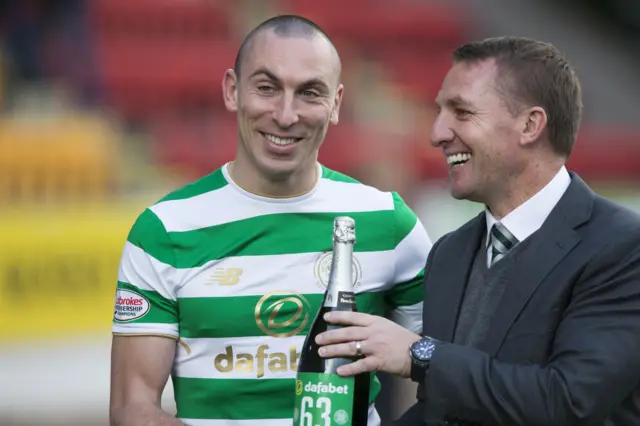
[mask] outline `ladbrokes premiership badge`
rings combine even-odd
[[[129,322],[143,317],[149,312],[150,304],[147,298],[136,292],[130,290],[118,289],[116,293],[114,315],[114,320],[121,322]]]

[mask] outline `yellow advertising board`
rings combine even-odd
[[[119,260],[129,230],[143,207],[103,205],[47,209],[24,208],[18,210],[0,211],[0,337],[3,341],[66,336],[88,332],[109,330],[113,313],[113,305]]]

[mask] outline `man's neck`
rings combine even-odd
[[[228,169],[229,176],[233,179],[234,183],[246,191],[256,195],[272,198],[292,198],[306,194],[314,188],[319,177],[318,166],[315,161],[308,167],[304,167],[298,172],[284,178],[271,180],[262,175],[256,168],[252,166],[246,167],[242,161],[235,160],[229,164]]]
[[[497,197],[486,204],[494,217],[498,220],[500,220],[531,198],[552,181],[564,164],[562,162],[533,168],[525,173],[521,174],[518,178],[512,180],[513,183],[504,189]]]

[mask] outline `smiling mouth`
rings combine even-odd
[[[447,162],[451,168],[453,168],[458,167],[463,165],[472,158],[472,154],[470,153],[458,153],[456,154],[450,155],[446,157]]]
[[[299,141],[303,139],[301,138],[281,138],[271,134],[260,132],[264,137],[276,145],[281,146],[285,146],[290,145]]]

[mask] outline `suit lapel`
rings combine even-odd
[[[495,356],[510,328],[532,295],[550,272],[576,245],[581,240],[574,228],[589,219],[594,195],[591,191],[577,175],[571,173],[572,182],[563,197],[542,226],[531,238],[535,236],[535,240],[521,252],[517,253],[518,257],[514,263],[514,269],[504,294],[495,313],[487,338],[477,347],[491,356]]]
[[[448,245],[444,252],[447,256],[443,258],[435,258],[439,265],[434,265],[428,278],[425,290],[424,323],[424,334],[444,341],[452,341],[460,307],[472,265],[486,227],[486,220],[483,212],[462,228],[451,234],[448,239],[443,242]]]

